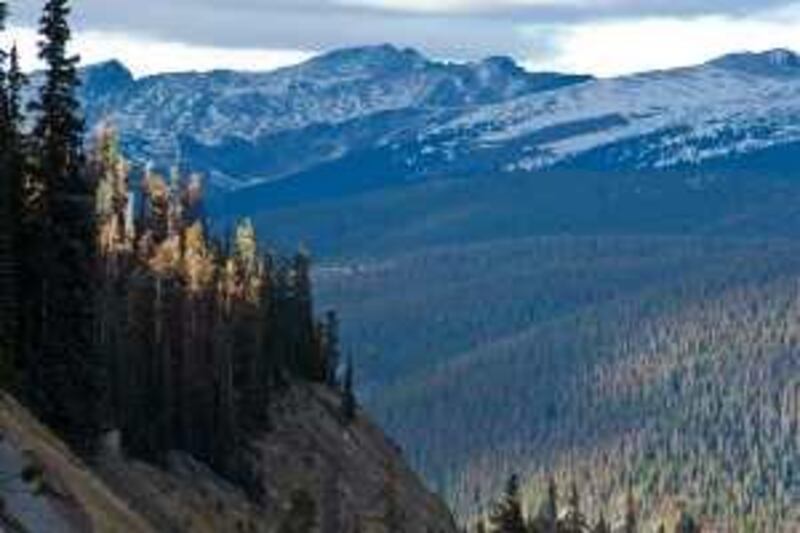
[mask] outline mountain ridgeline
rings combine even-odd
[[[492,58],[476,63],[458,64],[435,62],[412,50],[384,45],[331,52],[302,64],[266,73],[213,72],[157,75],[136,79],[117,61],[86,68],[82,94],[90,125],[108,119],[119,128],[127,156],[168,169],[178,158],[205,175],[216,189],[240,192],[226,196],[220,208],[235,213],[299,203],[423,181],[461,177],[517,176],[543,170],[596,172],[685,171],[781,171],[793,157],[798,139],[795,122],[800,71],[796,55],[786,50],[728,55],[700,66],[599,80],[588,76],[528,72],[507,58]]]
[[[342,351],[356,357],[362,400],[465,521],[504,518],[489,508],[513,472],[522,476],[508,487],[511,532],[523,514],[549,531],[579,507],[595,522],[625,531],[671,525],[689,528],[689,514],[706,530],[788,532],[799,529],[800,394],[797,346],[800,215],[800,185],[796,173],[800,135],[800,59],[789,50],[733,54],[696,66],[608,79],[525,71],[504,57],[468,64],[441,63],[389,45],[336,51],[272,73],[213,72],[160,75],[137,79],[116,62],[83,69],[81,94],[90,125],[109,120],[120,129],[122,151],[137,164],[152,160],[158,170],[179,163],[208,177],[211,216],[221,222],[246,213],[278,249],[307,241],[323,260],[313,273],[317,300],[340,310]]]

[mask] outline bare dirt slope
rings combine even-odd
[[[377,427],[361,416],[349,425],[342,422],[338,408],[338,398],[324,390],[306,386],[294,388],[272,407],[273,431],[254,440],[253,448],[264,494],[255,500],[247,497],[243,491],[184,454],[172,453],[164,469],[107,452],[90,467],[85,464],[13,399],[4,395],[0,399],[0,469],[2,473],[0,531],[19,532],[117,532],[280,533],[289,532],[330,533],[405,531],[411,533],[452,533],[457,530],[450,513],[439,499],[424,488],[396,448]]]

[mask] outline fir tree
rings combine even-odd
[[[559,530],[565,533],[581,533],[587,527],[587,520],[581,511],[580,496],[578,492],[577,485],[573,482],[570,489],[570,496],[568,502],[567,512],[564,518],[563,523]]]
[[[13,172],[13,156],[10,152],[13,146],[13,125],[9,102],[11,94],[6,67],[7,53],[0,48],[0,387],[10,387],[14,379],[14,356],[16,352],[17,324],[16,316],[17,308],[16,257],[15,236],[17,219],[14,212],[14,198],[17,192]],[[6,2],[0,2],[0,32],[4,29],[6,10]]]
[[[67,19],[70,10],[67,0],[48,0],[40,20],[40,57],[46,65],[44,82],[37,101],[31,106],[38,116],[34,132],[38,157],[35,175],[38,208],[34,213],[37,239],[33,260],[39,262],[40,268],[36,273],[39,286],[34,295],[39,312],[30,319],[39,321],[33,350],[38,352],[29,390],[34,392],[32,402],[45,421],[82,450],[92,446],[101,429],[99,407],[103,396],[103,368],[94,348],[94,286],[96,242],[93,187],[84,168],[82,145],[83,125],[75,92],[79,84],[76,68],[78,57],[68,55],[67,48],[71,37]]]
[[[622,533],[635,533],[638,531],[637,506],[633,493],[633,489],[629,487],[626,498],[626,506]]]
[[[680,520],[678,522],[675,527],[675,533],[699,533],[701,530],[691,515],[684,511],[681,514]]]
[[[495,505],[490,517],[490,525],[492,533],[526,533],[526,527],[522,511],[520,494],[519,479],[517,475],[512,475],[509,479],[506,485],[502,501]]]
[[[343,417],[346,422],[351,422],[355,419],[357,404],[354,389],[354,367],[352,358],[349,358],[346,366],[342,394],[342,413]]]
[[[598,521],[592,530],[595,533],[611,533],[611,529],[609,524],[607,522],[603,513],[601,513]]]
[[[555,479],[551,477],[548,482],[548,487],[546,497],[539,510],[536,517],[533,521],[531,529],[537,533],[556,533],[558,525],[558,489]]]
[[[338,385],[338,378],[337,374],[341,355],[340,348],[339,325],[339,320],[336,311],[329,311],[326,315],[324,327],[325,335],[323,363],[325,368],[326,380],[328,386],[335,389]]]

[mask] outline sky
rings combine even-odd
[[[508,55],[531,70],[552,70],[610,76],[700,63],[726,53],[781,48],[800,50],[800,1],[774,0],[76,0],[73,9],[74,49],[86,63],[119,58],[139,76],[161,72],[226,68],[241,70],[267,70],[302,61],[317,53],[343,47],[388,43],[416,48],[438,60],[470,61],[493,55]],[[42,0],[8,0],[12,16],[1,42],[15,41],[19,45],[26,69],[37,68],[35,27]]]

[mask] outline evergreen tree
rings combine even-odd
[[[0,48],[0,386],[7,387],[12,385],[14,378],[14,359],[16,351],[17,327],[16,315],[17,311],[16,254],[15,238],[17,218],[14,212],[14,199],[17,193],[13,170],[13,156],[10,152],[13,148],[13,121],[11,116],[10,103],[11,93],[6,65],[7,53]],[[6,11],[6,2],[0,2],[0,33],[4,30]]]
[[[5,329],[3,333],[7,351],[14,355],[6,360],[13,366],[12,375],[7,382],[17,386],[21,385],[20,378],[24,372],[23,303],[28,297],[23,291],[24,285],[23,252],[26,246],[23,236],[23,187],[27,166],[28,144],[23,133],[22,92],[27,80],[21,70],[18,49],[15,44],[11,50],[6,85],[4,132],[2,136],[2,175],[3,183],[2,200],[5,219],[3,223],[8,235],[8,244],[12,252],[4,270],[4,275],[13,285],[10,290],[3,289],[11,303],[4,319]]]
[[[7,106],[8,120],[11,126],[11,132],[15,137],[16,142],[21,142],[21,134],[24,117],[22,111],[22,97],[21,93],[24,86],[27,82],[27,77],[22,73],[18,48],[16,44],[12,46],[9,58],[9,66],[7,78]]]
[[[691,515],[684,511],[681,514],[680,520],[678,522],[675,527],[675,533],[699,533],[701,530],[695,520]]]
[[[593,529],[593,533],[611,533],[611,529],[609,524],[607,522],[603,513],[601,513],[600,517]]]
[[[79,82],[76,67],[79,58],[68,55],[67,48],[71,36],[67,19],[70,11],[67,0],[50,0],[45,4],[40,23],[40,57],[46,65],[44,82],[37,101],[31,107],[38,114],[34,134],[38,159],[34,177],[37,209],[32,214],[36,219],[36,240],[32,261],[39,262],[35,276],[37,287],[31,295],[39,310],[30,320],[38,322],[33,349],[36,353],[29,388],[32,404],[46,422],[82,450],[93,445],[101,429],[100,407],[103,403],[103,367],[94,347],[94,288],[96,245],[93,187],[84,168],[82,145],[83,124],[76,95]]]
[[[339,320],[336,311],[329,311],[326,315],[324,327],[324,349],[323,362],[325,370],[327,386],[335,389],[338,385],[338,378],[337,374],[341,356],[340,348],[339,325]]]
[[[558,488],[555,480],[552,476],[548,482],[548,487],[546,497],[532,523],[531,529],[537,533],[556,533],[558,525]]]
[[[354,390],[354,367],[352,358],[349,358],[346,366],[342,394],[342,413],[343,417],[346,422],[351,422],[354,420],[356,415],[357,403]]]
[[[562,533],[580,533],[586,529],[588,523],[585,516],[581,513],[580,496],[576,485],[573,481],[570,488],[570,494],[568,502],[567,512],[559,529]]]
[[[509,479],[507,483],[502,501],[496,504],[490,516],[490,525],[492,533],[526,533],[527,529],[525,523],[522,510],[519,483],[519,479],[517,475],[512,475]]]
[[[636,533],[638,530],[638,517],[637,507],[632,488],[629,487],[626,498],[626,505],[623,528],[622,533]]]

